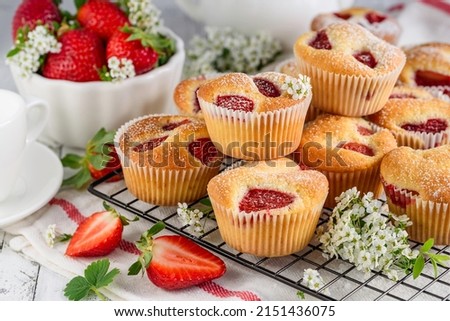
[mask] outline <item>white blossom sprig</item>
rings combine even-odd
[[[380,272],[396,282],[402,274],[413,272],[413,277],[417,279],[424,267],[425,257],[429,258],[435,269],[435,276],[437,272],[437,264],[441,264],[450,259],[447,255],[430,253],[433,243],[432,239],[426,242],[419,251],[410,249],[406,229],[411,223],[406,215],[396,216],[389,213],[387,205],[373,198],[373,193],[368,193],[360,197],[360,193],[355,187],[344,192],[336,199],[337,203],[326,226],[326,232],[321,226],[318,230],[319,240],[326,257],[339,257],[354,264],[358,270],[362,271],[368,276],[371,271]]]
[[[52,224],[48,226],[46,231],[45,232],[44,237],[47,244],[50,248],[54,247],[55,243],[61,242],[65,242],[71,239],[72,235],[64,233],[59,232],[56,227],[56,224]]]
[[[285,80],[281,87],[281,89],[285,91],[295,100],[299,100],[311,93],[312,86],[311,88],[310,77],[299,74],[297,79],[290,76],[286,76]]]
[[[188,225],[192,228],[194,233],[201,234],[199,235],[204,234],[204,224],[202,224],[201,220],[205,215],[203,212],[198,209],[190,209],[186,203],[178,203],[177,213],[180,220],[183,225]]]
[[[163,25],[161,18],[161,12],[152,2],[152,0],[125,0],[121,2],[123,3],[128,12],[128,17],[132,25],[137,27],[148,33],[155,33],[159,27]]]
[[[21,77],[26,78],[30,77],[33,73],[37,72],[43,63],[46,55],[49,53],[57,53],[61,51],[62,44],[58,42],[54,34],[49,30],[48,26],[39,25],[31,31],[27,28],[19,29],[15,45],[7,54],[6,65],[14,65],[19,68]]]
[[[304,270],[304,274],[302,280],[302,284],[310,289],[315,291],[319,291],[321,289],[325,286],[325,283],[319,272],[319,271],[309,268]],[[329,290],[325,288],[324,292],[325,294],[329,294]]]
[[[103,67],[100,73],[100,76],[103,81],[119,82],[128,78],[131,78],[136,76],[135,68],[132,59],[122,58],[120,59],[114,56],[109,58],[107,62],[109,68]]]
[[[206,37],[194,36],[190,43],[187,53],[187,61],[184,73],[186,77],[192,77],[201,74],[206,74],[218,72],[234,72],[255,73],[274,60],[281,51],[281,46],[280,42],[264,32],[260,32],[253,35],[246,35],[230,28],[205,27]]]

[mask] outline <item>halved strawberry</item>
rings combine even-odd
[[[23,0],[16,10],[13,18],[12,27],[12,36],[15,41],[19,28],[27,27],[31,30],[34,29],[38,22],[39,23],[52,27],[52,23],[55,22],[60,23],[62,19],[62,16],[55,1],[51,0]]]
[[[64,167],[67,167],[80,170],[76,174],[68,178],[63,181],[63,186],[72,186],[76,188],[83,188],[94,179],[98,179],[108,174],[121,168],[120,161],[113,145],[114,131],[107,131],[102,127],[87,144],[84,156],[69,153],[61,160]],[[108,181],[111,182],[116,181],[122,178],[120,175],[112,176]]]
[[[94,213],[80,224],[73,235],[66,250],[66,255],[74,257],[93,257],[106,255],[112,252],[119,244],[122,238],[123,227],[129,224],[130,220],[125,217],[120,215],[116,210],[104,202],[105,211],[98,212]]]
[[[136,275],[140,272],[146,270],[148,278],[157,286],[169,290],[173,290],[185,288],[192,286],[220,277],[225,273],[226,269],[225,263],[218,257],[201,247],[191,240],[185,237],[176,235],[167,235],[154,238],[152,237],[164,228],[164,223],[159,222],[141,236],[141,240],[136,243],[138,247],[142,252],[138,260],[129,269],[128,275]]]

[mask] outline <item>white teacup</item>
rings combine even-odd
[[[46,102],[34,98],[25,100],[19,95],[11,91],[0,89],[0,188],[0,202],[6,199],[10,194],[18,177],[21,164],[22,155],[27,145],[36,140],[44,128],[46,124],[48,116],[48,106]]]

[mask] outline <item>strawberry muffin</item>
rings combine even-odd
[[[330,113],[348,116],[365,116],[379,111],[385,104],[405,63],[406,58],[402,50],[380,39],[362,27],[352,23],[343,22],[332,24],[320,30],[306,33],[299,37],[294,46],[294,53],[297,59],[298,67],[301,73],[311,77],[314,93],[312,103],[314,107]]]
[[[397,140],[398,146],[407,146],[417,149],[426,149],[435,147],[449,143],[450,127],[450,103],[434,98],[430,93],[423,89],[418,87],[406,87],[402,86],[395,87],[388,101],[381,111],[367,117],[378,126],[389,129],[393,133]]]
[[[415,46],[405,49],[405,53],[407,58],[406,63],[400,75],[399,80],[404,84],[414,86],[421,86],[428,87],[443,86],[450,87],[450,44],[446,43],[427,43]]]
[[[207,127],[212,139],[220,151],[229,156],[247,160],[261,160],[278,158],[290,154],[298,147],[305,118],[311,99],[311,89],[308,77],[293,78],[285,74],[274,72],[266,72],[251,76],[241,73],[231,73],[221,76],[202,85],[199,89],[197,94]]]
[[[326,13],[320,14],[314,18],[311,24],[311,29],[317,31],[326,27],[331,24],[345,21],[357,24],[362,26],[378,37],[392,44],[396,44],[401,33],[401,29],[397,20],[393,17],[370,8],[358,7],[353,7],[333,13]]]
[[[325,114],[318,116],[315,120],[306,124],[299,149],[294,155],[294,159],[298,161],[304,167],[320,171],[328,178],[330,185],[330,191],[324,206],[332,207],[336,205],[335,198],[345,191],[356,186],[362,193],[373,192],[375,197],[381,196],[382,188],[379,173],[380,162],[386,153],[397,147],[396,139],[389,131],[384,129],[376,132],[372,129],[372,124],[361,118],[356,118]]]
[[[131,193],[141,200],[156,205],[175,205],[179,202],[190,202],[198,199],[206,194],[206,186],[210,179],[218,173],[221,162],[221,156],[209,137],[205,124],[202,120],[195,117],[160,115],[149,115],[128,122],[119,129],[115,137],[115,146],[121,162],[125,183]]]
[[[241,167],[226,171],[213,178],[208,185],[208,191],[214,211],[220,233],[227,244],[238,251],[258,256],[274,257],[288,255],[301,250],[306,246],[313,236],[328,190],[328,183],[326,177],[317,171],[303,170],[294,162],[286,158],[281,158],[274,161],[256,162],[251,162]]]
[[[400,147],[388,153],[382,161],[380,171],[390,211],[398,215],[406,214],[411,220],[413,224],[408,230],[410,238],[423,243],[430,238],[434,238],[436,245],[450,245],[450,144],[435,148],[426,150],[414,150],[408,147]]]

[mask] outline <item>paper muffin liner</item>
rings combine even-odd
[[[375,113],[383,108],[389,97],[403,66],[401,66],[386,75],[369,77],[343,75],[330,72],[321,69],[306,62],[297,57],[297,63],[301,73],[310,77],[313,90],[313,96],[312,103],[314,107],[329,113],[347,116],[365,116]]]
[[[413,224],[406,229],[411,240],[417,241],[422,243],[433,237],[436,245],[450,245],[450,204],[446,203],[441,203],[430,201],[426,201],[417,196],[397,188],[388,191],[384,185],[389,211],[397,215],[407,215]]]
[[[305,123],[315,120],[320,114],[323,114],[323,111],[317,108],[316,108],[311,104],[308,109],[305,118]]]
[[[296,150],[300,143],[302,133],[306,115],[311,99],[311,94],[302,101],[290,107],[267,112],[256,113],[230,110],[205,101],[199,98],[207,128],[211,139],[219,150],[225,155],[246,160],[263,160],[274,159],[285,156]]]
[[[335,172],[320,170],[327,178],[329,182],[329,193],[325,202],[325,207],[334,208],[336,204],[335,198],[337,197],[347,190],[356,186],[361,193],[366,193],[371,192],[374,194],[374,198],[379,198],[384,190],[380,179],[380,162],[375,165],[367,169],[348,172]]]
[[[309,243],[313,236],[324,204],[319,204],[314,208],[295,213],[287,213],[283,215],[269,215],[265,213],[252,213],[236,212],[221,205],[211,197],[211,202],[213,207],[220,234],[227,245],[240,252],[250,254],[257,256],[270,257],[285,256],[302,250]]]
[[[114,142],[122,167],[125,184],[132,195],[140,200],[151,204],[164,206],[175,205],[179,202],[184,202],[188,203],[199,199],[207,194],[207,185],[210,179],[219,173],[220,166],[210,167],[203,165],[197,167],[181,168],[169,168],[166,166],[156,167],[149,164],[139,164],[139,162],[135,162],[124,154],[120,147],[120,140],[123,135],[131,125],[150,116],[142,116],[128,122],[121,127],[115,134]],[[160,116],[168,116],[166,115],[157,115]]]
[[[425,133],[417,132],[401,131],[397,131],[391,130],[391,132],[397,140],[397,146],[406,146],[410,147],[414,149],[428,149],[433,148],[444,145],[450,143],[450,128],[440,133]],[[375,131],[379,131],[385,128],[374,124],[372,126]]]
[[[436,98],[450,103],[450,95],[447,93],[450,93],[450,86],[431,86],[427,87],[420,87],[426,90],[432,95]]]

